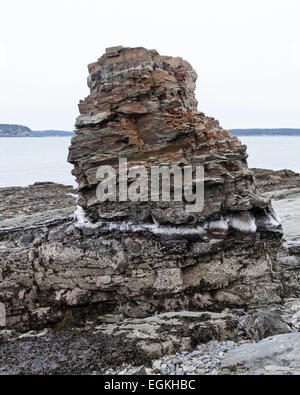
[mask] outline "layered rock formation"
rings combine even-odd
[[[197,75],[189,63],[180,58],[161,56],[154,50],[116,47],[109,49],[97,62],[90,65],[88,83],[92,94],[79,104],[80,114],[76,122],[77,130],[70,149],[69,160],[73,164],[79,187],[79,203],[88,217],[82,228],[88,225],[88,220],[94,221],[94,231],[108,235],[114,233],[114,243],[118,243],[113,259],[117,261],[117,272],[107,279],[106,287],[117,286],[119,294],[131,294],[135,305],[142,294],[140,310],[144,312],[174,308],[188,307],[196,309],[227,304],[240,305],[265,302],[269,299],[279,300],[283,293],[282,285],[270,283],[280,242],[281,226],[269,202],[257,195],[252,171],[248,170],[246,149],[237,138],[221,128],[217,121],[199,112],[194,94]],[[185,211],[186,202],[99,202],[96,195],[98,166],[111,165],[117,170],[119,158],[127,158],[129,169],[143,165],[148,168],[153,165],[205,166],[205,198],[203,211],[191,214]],[[125,271],[114,285],[114,276],[120,269]],[[147,295],[156,299],[153,306]],[[123,284],[129,291],[122,290]]]
[[[161,56],[154,50],[150,51],[143,48],[127,48],[117,47],[108,49],[105,55],[89,66],[90,75],[87,81],[92,93],[79,104],[80,114],[76,122],[77,130],[70,149],[69,161],[74,164],[74,174],[77,178],[80,196],[79,203],[93,221],[101,219],[129,221],[136,224],[147,223],[157,223],[161,225],[198,225],[207,219],[220,220],[210,225],[210,236],[229,233],[233,230],[247,229],[255,232],[257,225],[262,226],[262,217],[266,218],[268,224],[274,221],[269,204],[256,195],[252,172],[248,171],[246,149],[237,138],[221,128],[218,121],[198,112],[194,93],[197,75],[189,63],[180,58]],[[185,212],[186,202],[119,202],[121,201],[101,203],[97,201],[96,190],[98,184],[97,169],[102,165],[111,165],[118,171],[119,158],[127,158],[129,168],[160,166],[184,166],[188,165],[205,167],[205,203],[204,210],[193,214]]]
[[[70,220],[69,213],[55,220],[22,227],[0,229],[0,263],[0,301],[6,304],[8,327],[28,328],[55,324],[65,317],[77,323],[86,315],[111,313],[131,318],[141,318],[164,311],[201,310],[221,311],[225,307],[245,307],[280,302],[284,296],[296,291],[288,283],[292,281],[290,272],[284,272],[278,264],[278,256],[281,252],[281,227],[269,202],[257,196],[252,172],[247,168],[246,149],[238,140],[220,127],[218,122],[197,111],[194,94],[196,74],[188,63],[180,58],[162,57],[157,52],[139,48],[118,48],[108,50],[100,60],[90,66],[89,84],[92,94],[79,105],[81,114],[77,120],[77,130],[70,149],[69,161],[73,164],[79,187],[79,206],[76,220]],[[205,202],[203,212],[186,213],[186,202],[99,202],[96,197],[97,180],[96,175],[99,165],[112,165],[117,171],[119,158],[127,158],[129,167],[159,165],[203,165],[205,169]],[[298,271],[294,277],[299,279]]]

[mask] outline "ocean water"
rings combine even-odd
[[[47,137],[43,138],[0,138],[0,187],[13,186],[26,186],[41,181],[50,181],[70,185],[76,185],[75,180],[71,173],[73,166],[67,162],[68,149],[71,139],[70,137]]]
[[[50,137],[48,138],[0,138],[0,187],[13,186],[26,186],[39,181],[49,181],[71,185],[76,185],[74,177],[71,175],[72,165],[67,163],[68,148],[70,144],[70,137]],[[249,157],[248,160],[249,167],[257,167],[278,170],[285,168],[300,172],[300,137],[289,137],[252,136],[240,138],[243,143],[247,145]]]
[[[249,168],[263,168],[275,170],[289,169],[300,173],[300,136],[248,136],[246,137],[239,137],[243,144],[247,145],[247,151],[249,156],[248,161]]]

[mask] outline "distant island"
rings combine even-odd
[[[62,137],[73,136],[74,134],[73,132],[67,131],[54,130],[36,131],[32,131],[29,127],[21,125],[1,124],[0,125],[0,138],[3,137]]]
[[[230,130],[231,133],[237,136],[300,136],[300,129],[295,129],[282,128],[278,129],[234,129]]]

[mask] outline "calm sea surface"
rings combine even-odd
[[[43,138],[0,138],[0,187],[11,186],[26,186],[38,181],[49,181],[71,185],[75,185],[75,180],[71,173],[73,166],[67,163],[68,148],[71,140],[69,137],[47,137]]]
[[[266,168],[274,170],[289,169],[300,173],[300,136],[263,136],[259,137],[255,136],[251,136],[247,137],[240,137],[241,141],[248,146],[247,151],[249,155],[248,161],[249,167]]]
[[[76,185],[74,178],[71,174],[72,166],[67,163],[68,148],[70,144],[70,137],[52,137],[50,138],[0,138],[0,187],[13,186],[25,186],[38,181],[49,181],[71,185]],[[300,172],[300,137],[251,137],[241,137],[242,142],[248,146],[248,151],[249,157],[248,162],[250,167],[258,167],[279,170],[285,168]]]

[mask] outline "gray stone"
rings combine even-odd
[[[278,264],[279,262],[279,265],[291,270],[299,269],[300,267],[300,257],[292,256],[287,256],[279,259]]]
[[[166,368],[161,368],[160,372],[162,376],[163,375],[167,375],[168,373]]]
[[[23,233],[20,239],[20,245],[22,246],[26,246],[32,243],[34,239],[34,236],[32,232],[28,232],[28,231]]]
[[[148,375],[146,368],[143,366],[142,366],[133,373],[131,374],[134,375]]]
[[[194,370],[197,369],[193,366],[188,366],[184,365],[183,368],[183,372],[186,373],[190,373]]]
[[[181,311],[166,313],[142,319],[127,319],[122,322],[102,324],[96,327],[96,330],[113,337],[120,337],[129,342],[134,342],[137,349],[146,354],[149,359],[156,359],[161,358],[165,355],[171,355],[178,351],[190,351],[199,343],[206,343],[213,339],[233,339],[237,334],[239,322],[231,314],[219,313],[193,312]],[[168,366],[156,361],[153,365],[153,370],[157,373],[165,370]],[[175,372],[175,363],[171,363],[171,370]],[[186,365],[192,362],[185,360]]]
[[[274,370],[281,373],[287,372],[290,374],[300,374],[300,333],[289,333],[270,337],[255,344],[249,344],[241,346],[227,353],[220,366],[224,369],[228,369],[233,373],[238,370],[242,373],[261,374],[274,374]],[[271,366],[276,366],[276,369],[269,367]]]
[[[248,319],[245,325],[245,330],[249,337],[254,339],[258,341],[271,336],[291,332],[290,328],[278,313],[270,311],[259,311],[252,316]]]

